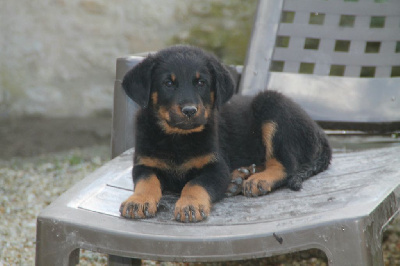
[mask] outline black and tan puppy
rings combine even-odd
[[[294,190],[299,190],[303,180],[324,170],[328,167],[331,157],[331,150],[324,133],[317,125],[299,106],[279,93],[272,91],[266,91],[253,98],[240,96],[233,97],[234,85],[229,72],[211,55],[197,48],[186,46],[174,46],[149,56],[125,75],[122,85],[128,96],[142,107],[136,118],[136,138],[133,173],[134,194],[121,204],[120,214],[127,218],[147,218],[155,216],[163,191],[167,190],[181,193],[175,207],[175,219],[184,222],[195,222],[203,220],[209,215],[212,203],[223,198],[225,194],[232,195],[242,193],[246,196],[252,197],[266,194],[279,187],[285,185]]]

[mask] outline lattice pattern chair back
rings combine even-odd
[[[308,0],[304,1],[294,0],[288,0],[284,2],[275,44],[270,70],[307,74],[357,77],[400,77],[400,0]]]
[[[378,123],[379,131],[390,122],[390,130],[395,130],[400,124],[400,0],[260,0],[239,90],[241,94],[253,95],[262,90],[271,89],[284,93],[300,104],[315,120],[322,121],[353,123],[345,126],[356,130],[354,123]],[[359,130],[371,130],[364,127]],[[340,124],[342,130],[344,125]]]
[[[269,81],[259,82],[263,75],[267,75],[271,72],[280,72],[320,75],[370,78],[391,77],[400,77],[400,0],[394,0],[268,0],[260,0],[252,41],[247,60],[247,83],[242,80],[242,91],[246,92],[252,84],[265,84]]]

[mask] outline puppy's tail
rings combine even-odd
[[[300,166],[298,171],[292,175],[288,177],[287,182],[287,186],[291,189],[297,191],[302,188],[302,182],[310,177],[315,175],[325,170],[329,167],[331,161],[332,155],[331,148],[326,138],[323,138],[323,142],[317,154],[315,159],[310,163],[304,164]]]

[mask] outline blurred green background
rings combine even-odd
[[[189,8],[187,13],[183,14],[177,14],[178,18],[178,22],[183,23],[190,21],[192,25],[189,30],[174,35],[170,41],[171,44],[185,44],[196,45],[212,52],[228,64],[237,64],[242,65],[244,62],[248,44],[250,39],[252,26],[257,2],[256,0],[245,1],[235,0],[229,1],[209,1],[208,5],[204,8],[200,9],[194,5]]]

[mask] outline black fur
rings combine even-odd
[[[324,133],[312,119],[295,103],[277,92],[267,90],[253,98],[241,96],[233,96],[234,85],[230,74],[215,57],[197,48],[186,46],[173,46],[150,56],[127,73],[122,84],[127,94],[142,107],[137,116],[136,125],[135,164],[133,171],[134,184],[154,173],[159,179],[162,189],[180,192],[186,184],[202,186],[207,192],[212,202],[220,200],[224,195],[231,181],[230,174],[233,170],[254,164],[263,166],[266,161],[266,147],[263,142],[261,128],[264,123],[273,122],[277,128],[272,140],[274,158],[283,165],[286,177],[275,184],[273,188],[285,185],[295,190],[300,190],[303,180],[324,170],[328,167],[331,157],[331,150]],[[197,165],[190,159],[212,154],[214,158],[200,167],[184,168],[188,165]],[[198,116],[189,117],[182,113],[185,106],[196,107]],[[156,161],[155,165],[141,163],[141,158],[149,158]],[[164,163],[171,166],[168,170]]]

